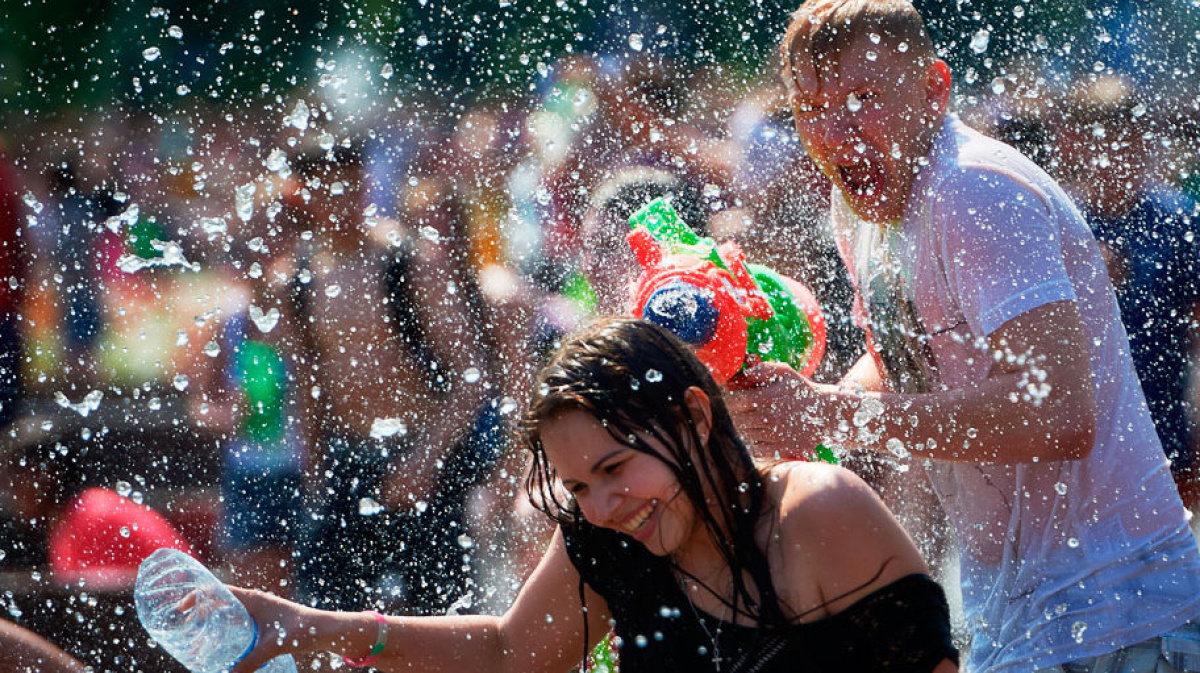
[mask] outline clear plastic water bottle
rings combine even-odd
[[[245,608],[221,582],[197,560],[178,550],[163,547],[147,557],[140,565],[134,591],[135,604],[139,619],[146,630],[164,649],[194,673],[220,673],[229,669],[252,649],[258,638],[257,626]],[[274,659],[259,669],[260,673],[298,673],[295,661],[289,654]],[[180,610],[180,603],[189,598],[190,607]]]

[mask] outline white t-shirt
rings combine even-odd
[[[914,392],[960,386],[985,379],[993,361],[986,337],[1013,318],[1053,301],[1075,300],[1082,320],[1095,389],[1097,434],[1092,454],[1079,461],[1045,461],[1008,465],[929,461],[926,470],[952,523],[959,546],[964,607],[973,636],[967,665],[971,671],[1025,671],[1104,653],[1155,636],[1200,615],[1200,558],[1129,356],[1128,341],[1099,249],[1079,212],[1055,181],[1016,151],[969,128],[951,114],[913,188],[904,219],[886,228],[857,219],[835,189],[831,219],[835,237],[859,293],[860,309],[872,316],[871,329],[895,388]],[[1046,392],[1035,371],[1015,394],[1036,397]]]

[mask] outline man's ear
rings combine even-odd
[[[952,88],[952,76],[948,64],[940,58],[934,58],[927,69],[925,78],[926,98],[930,108],[936,118],[940,118],[948,109]]]
[[[684,397],[685,407],[694,424],[696,432],[702,443],[707,443],[712,429],[712,412],[710,398],[703,390],[693,385],[685,391]]]

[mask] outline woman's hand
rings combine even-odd
[[[243,604],[258,627],[258,641],[252,651],[233,667],[229,673],[251,673],[279,655],[309,652],[315,650],[315,635],[322,612],[286,600],[264,592],[229,586],[230,591]]]

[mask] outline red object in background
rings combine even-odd
[[[163,516],[146,506],[137,504],[107,489],[91,488],[79,495],[51,532],[49,544],[50,567],[59,578],[69,582],[82,578],[91,586],[117,587],[133,584],[140,562],[160,547],[169,547],[193,554],[191,546]]]
[[[15,317],[19,310],[25,283],[26,269],[28,261],[20,231],[24,220],[20,195],[20,184],[17,174],[0,147],[0,320],[6,316]],[[18,283],[15,287],[10,283],[10,278],[16,278]]]

